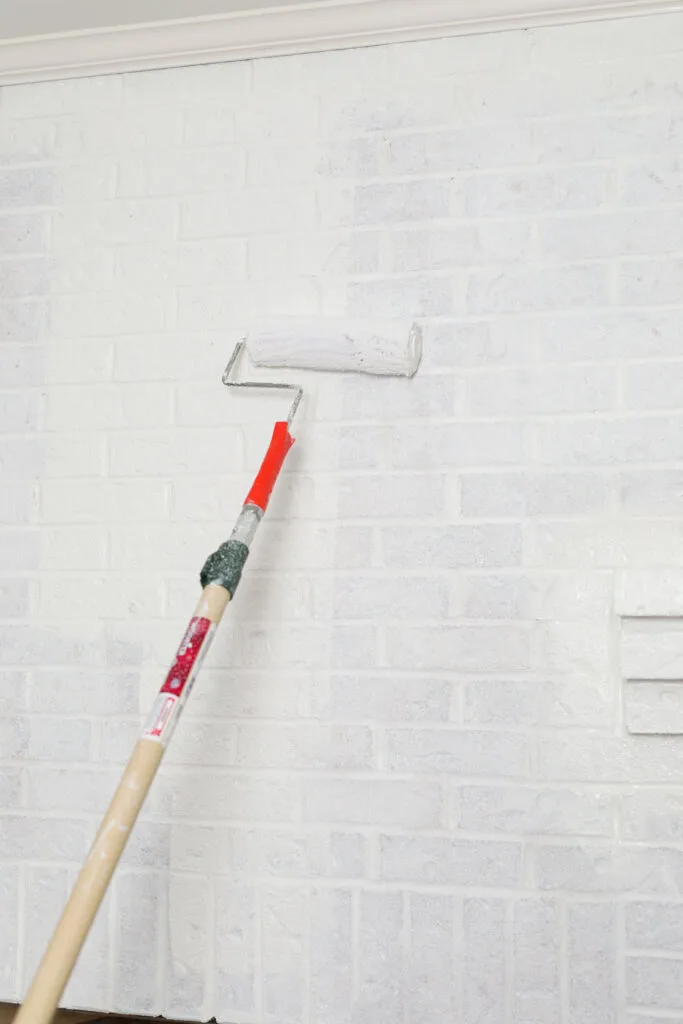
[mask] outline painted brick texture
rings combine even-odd
[[[293,451],[231,608],[66,996],[67,1005],[238,1024],[650,1024],[683,1016],[683,519],[683,14],[3,89],[0,105],[0,1001],[20,998],[195,601],[199,567],[230,526],[283,403],[277,395],[227,395],[219,378],[232,346],[256,315],[321,314],[418,318],[426,328],[424,368],[412,382],[293,374],[308,388]]]

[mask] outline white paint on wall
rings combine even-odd
[[[308,392],[293,449],[228,620],[223,624],[67,998],[71,1004],[183,1018],[287,1024],[498,1020],[636,1024],[680,1013],[680,736],[649,735],[674,697],[671,680],[626,694],[619,636],[628,632],[630,665],[651,665],[622,616],[671,618],[665,658],[674,657],[678,619],[677,572],[683,566],[680,259],[681,18],[671,17],[3,89],[0,107],[0,648],[0,1000],[19,997],[195,601],[203,556],[225,537],[283,405],[278,397],[227,395],[219,377],[234,342],[256,317],[289,314],[418,318],[425,327],[424,365],[412,381],[302,375]]]

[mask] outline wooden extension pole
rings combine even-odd
[[[219,622],[239,582],[251,542],[268,503],[271,491],[286,455],[293,442],[286,422],[278,422],[267,454],[242,509],[230,539],[208,558],[201,572],[202,595],[140,737],[135,747],[81,871],[25,998],[14,1019],[14,1024],[50,1024],[108,886],[151,785]]]

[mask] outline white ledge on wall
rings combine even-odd
[[[302,4],[287,0],[259,9],[239,7],[245,0],[225,0],[225,13],[174,20],[148,20],[143,22],[0,40],[0,85],[8,84],[337,49],[556,24],[682,11],[683,0],[327,0]],[[141,0],[140,14],[153,16],[161,8],[151,0]],[[67,5],[77,0],[63,0]]]

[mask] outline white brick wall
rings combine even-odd
[[[304,378],[307,392],[294,448],[228,621],[224,624],[67,995],[69,1005],[249,1024],[648,1024],[683,1016],[683,629],[683,15],[3,89],[0,104],[0,1000],[20,998],[192,606],[202,559],[226,535],[282,403],[278,396],[227,395],[219,378],[233,343],[255,314],[314,313],[419,317],[426,326],[425,364],[415,381]]]

